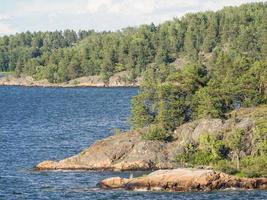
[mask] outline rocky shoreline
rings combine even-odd
[[[265,113],[266,109],[260,108],[244,108],[230,114],[231,116],[227,120],[217,119],[202,119],[190,122],[177,127],[173,133],[171,141],[147,140],[143,139],[143,134],[147,132],[146,128],[118,134],[100,140],[78,154],[59,161],[46,160],[36,165],[35,170],[105,170],[120,171],[143,170],[158,170],[146,176],[127,179],[116,177],[104,180],[99,183],[102,188],[134,190],[152,190],[175,191],[207,191],[231,188],[248,189],[267,189],[267,178],[239,178],[235,176],[231,176],[224,173],[201,167],[196,167],[200,169],[181,168],[176,160],[179,153],[183,152],[183,147],[193,142],[197,142],[203,134],[215,134],[219,132],[231,133],[231,130],[238,128],[246,131],[245,134],[250,134],[256,127],[256,123],[253,117],[255,113]],[[247,140],[247,152],[249,153],[253,145]]]
[[[267,178],[239,178],[235,176],[231,176],[224,173],[211,170],[202,169],[182,168],[167,170],[159,170],[151,173],[145,176],[127,179],[127,178],[114,177],[103,180],[98,184],[101,188],[108,189],[121,189],[139,191],[167,191],[176,192],[199,191],[211,191],[215,190],[236,189],[258,189],[263,190],[267,189]]]
[[[140,170],[163,169],[173,168],[177,167],[177,163],[175,161],[171,162],[169,159],[167,148],[171,148],[175,144],[168,144],[162,141],[144,141],[141,136],[142,132],[135,131],[133,132],[128,132],[115,135],[104,139],[97,142],[77,155],[64,159],[60,161],[44,161],[40,163],[36,166],[36,170],[56,170],[60,169],[69,170],[111,170],[115,171],[136,170]]]
[[[92,76],[82,77],[68,81],[69,82],[57,83],[51,83],[47,80],[34,80],[32,77],[28,76],[16,77],[13,75],[7,75],[0,77],[0,86],[13,86],[34,87],[60,87],[64,88],[85,87],[138,87],[140,84],[140,79],[137,79],[133,82],[131,82],[127,81],[128,74],[126,72],[122,72],[116,74],[111,77],[110,78],[108,82],[104,82],[101,78],[100,76]]]
[[[227,120],[217,119],[203,119],[190,122],[177,127],[172,136],[172,141],[145,140],[141,137],[147,130],[143,129],[117,134],[98,141],[80,153],[65,159],[58,161],[43,161],[36,166],[37,170],[77,169],[94,170],[101,170],[105,169],[117,171],[131,170],[172,169],[179,167],[176,158],[177,154],[183,152],[183,147],[193,142],[197,142],[202,134],[217,134],[217,132],[229,131],[237,128],[241,128],[245,130],[249,133],[255,128],[255,121],[249,116],[252,111],[250,108],[238,111],[243,115],[236,114],[236,116]],[[248,143],[247,151],[253,146]]]

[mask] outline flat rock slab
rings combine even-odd
[[[209,191],[216,190],[233,188],[244,189],[267,189],[267,178],[255,178],[251,179],[247,178],[239,178],[235,176],[231,176],[224,173],[212,170],[198,169],[182,168],[177,169],[169,170],[159,170],[151,173],[146,176],[128,179],[124,178],[116,177],[106,179],[102,181],[98,184],[101,188],[110,189],[142,190],[143,191],[191,191]]]
[[[160,169],[173,168],[178,163],[174,162],[170,162],[168,154],[167,143],[160,141],[144,141],[139,133],[135,132],[128,132],[108,137],[102,140],[98,141],[87,149],[80,153],[74,156],[58,161],[44,161],[38,164],[36,167],[37,170],[56,170],[60,169],[67,170],[78,170],[82,169],[87,170],[116,170],[120,171],[127,170],[137,170]]]

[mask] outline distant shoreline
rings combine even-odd
[[[14,87],[31,88],[138,88],[141,87],[136,85],[132,86],[60,86],[55,85],[51,86],[39,85],[10,85],[0,84],[0,87]]]
[[[96,86],[92,85],[88,86],[79,86],[75,85],[77,86],[71,85],[67,86],[55,85],[14,85],[0,84],[0,87],[17,87],[34,88],[138,88],[141,86],[135,85],[131,86],[127,85],[123,86],[124,85],[116,86],[108,86],[110,85],[102,86]]]
[[[116,74],[118,75],[113,76],[110,78],[108,83],[104,82],[101,78],[100,76],[92,76],[82,77],[68,81],[69,82],[57,83],[51,83],[47,80],[34,80],[33,77],[27,76],[22,77],[18,77],[18,78],[13,75],[8,75],[0,77],[0,86],[9,86],[30,87],[51,88],[90,88],[88,87],[95,88],[111,88],[134,87],[138,88],[140,85],[140,79],[135,81],[134,83],[130,83],[129,81],[125,81],[120,74]]]

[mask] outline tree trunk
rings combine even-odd
[[[238,153],[236,153],[236,166],[237,170],[240,170],[240,159]]]

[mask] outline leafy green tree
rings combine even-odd
[[[195,107],[194,112],[195,114],[194,118],[214,118],[222,116],[221,109],[220,101],[216,97],[211,94],[211,88],[207,87],[203,87],[197,91],[193,98],[193,102]]]
[[[263,60],[265,58],[267,58],[267,36],[266,38],[267,32],[267,19],[266,14],[264,17],[263,15],[262,22],[260,33],[260,40],[259,38],[260,44],[262,44],[260,48],[261,48],[261,52]]]
[[[262,103],[266,103],[267,101],[266,94],[267,96],[267,63],[266,61],[264,62],[258,62],[254,63],[252,67],[245,73],[243,75],[240,82],[240,94],[245,106],[250,106],[257,105]]]
[[[168,134],[167,130],[159,125],[151,124],[146,130],[144,134],[142,135],[143,139],[148,140],[166,140],[166,141],[170,139],[170,135]]]
[[[219,32],[219,28],[218,21],[219,23],[218,16],[214,14],[212,14],[208,17],[210,17],[208,26],[206,30],[206,35],[203,42],[203,50],[206,52],[212,52],[212,51],[216,46],[219,39],[218,36]]]
[[[156,122],[166,129],[167,130],[173,130],[179,125],[186,121],[186,112],[188,108],[188,106],[186,103],[185,99],[181,96],[178,94],[181,92],[177,87],[177,86],[170,84],[162,84],[158,90],[159,90],[159,97],[158,112],[156,118]]]
[[[130,120],[131,123],[135,129],[140,128],[146,127],[147,126],[153,122],[153,116],[151,116],[149,109],[146,105],[146,100],[144,96],[145,95],[138,95],[132,99],[132,116]]]
[[[230,133],[226,139],[226,143],[229,148],[230,148],[233,153],[233,158],[236,162],[236,167],[238,171],[240,168],[240,159],[242,155],[242,151],[244,150],[245,146],[243,145],[244,143],[244,137],[245,131],[242,129],[236,129],[231,134]]]
[[[225,147],[223,146],[225,146],[223,142],[219,137],[219,135],[202,134],[199,141],[199,150],[206,152],[211,155],[211,160],[213,161],[217,161],[223,159],[225,155],[223,155],[222,151]]]

